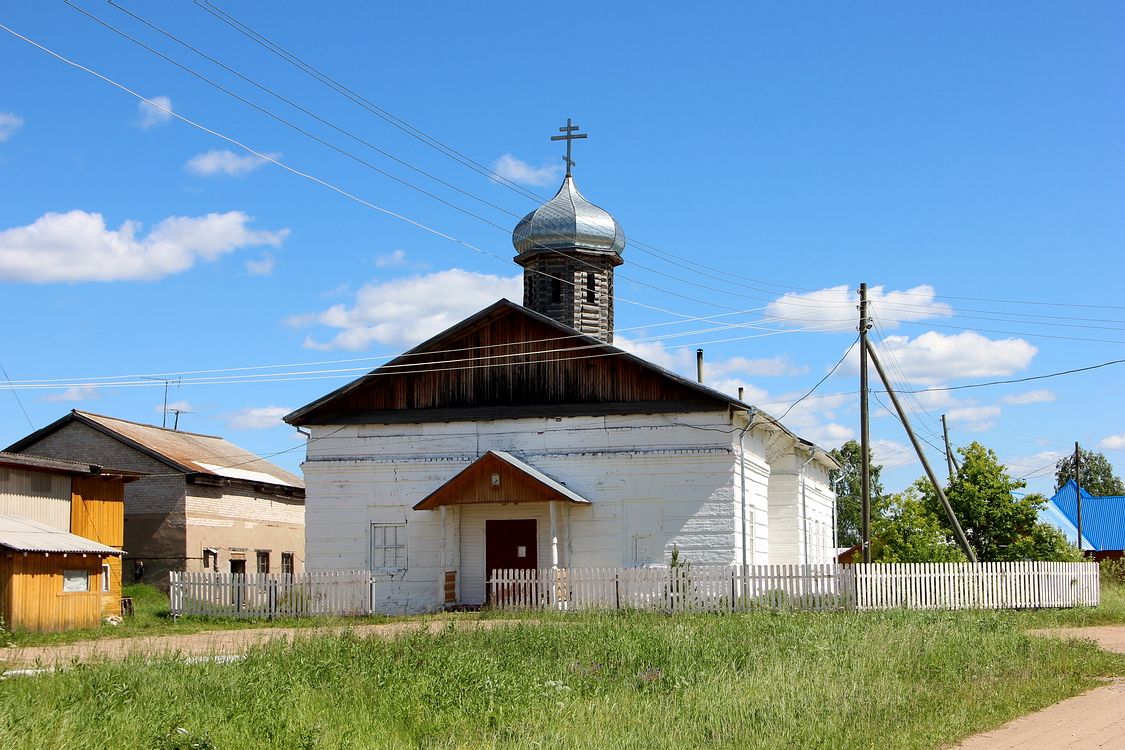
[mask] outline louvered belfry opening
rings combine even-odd
[[[623,262],[621,255],[625,245],[625,236],[619,224],[609,213],[586,200],[578,190],[572,176],[568,175],[554,197],[522,219],[513,231],[513,243],[519,254],[514,260],[524,268],[524,306],[587,335],[612,344],[614,327],[613,282],[614,268]]]

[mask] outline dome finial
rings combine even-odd
[[[568,118],[566,126],[557,129],[565,135],[551,136],[552,141],[566,140],[566,155],[563,157],[566,164],[566,177],[572,177],[572,168],[575,164],[571,157],[572,141],[576,139],[586,139],[589,134],[577,133],[580,127],[572,124],[571,118]]]

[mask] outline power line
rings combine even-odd
[[[12,382],[8,373],[2,363],[0,363],[0,372],[2,372],[9,385],[9,390],[11,390],[29,426],[30,426],[33,431],[35,428],[34,424],[30,418],[27,411],[15,389],[11,387]]]
[[[1045,374],[1014,379],[998,380],[954,386],[935,387],[905,391],[907,393],[919,393],[943,391],[952,391],[983,387],[1006,384],[1011,384],[1034,381],[1094,370],[1106,367],[1125,363],[1125,359],[1117,359],[1094,365],[1049,373]]]
[[[813,394],[839,367],[844,362],[859,340],[858,336],[851,344],[842,356],[823,378],[816,383],[809,391],[795,401],[787,408],[785,412],[778,417],[777,421],[781,420],[791,412],[794,407]]]

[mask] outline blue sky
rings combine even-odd
[[[131,376],[200,371],[169,391],[186,430],[216,433],[296,469],[304,448],[277,418],[503,295],[520,300],[509,230],[536,203],[523,193],[470,169],[423,142],[429,136],[547,199],[561,178],[561,148],[547,139],[570,116],[591,136],[575,146],[576,180],[587,197],[616,215],[631,240],[616,279],[620,343],[665,365],[691,374],[695,347],[706,349],[709,381],[781,415],[840,359],[854,339],[854,290],[861,281],[874,288],[875,340],[901,388],[938,388],[1035,375],[1125,358],[1122,242],[1125,237],[1124,7],[1116,3],[708,5],[646,4],[644,11],[606,4],[335,4],[313,14],[303,5],[219,2],[215,5],[425,135],[412,135],[308,76],[189,1],[119,4],[314,114],[303,113],[104,2],[78,3],[108,23],[337,148],[328,147],[194,77],[62,3],[8,2],[0,23],[165,107],[153,106],[0,31],[0,292],[7,317],[0,360],[18,390],[0,393],[0,443],[6,444],[76,408],[159,424],[163,388]],[[1080,440],[1125,470],[1124,365],[1017,385],[921,393],[907,401],[923,437],[939,444],[941,413],[948,414],[954,444],[982,440],[1040,491],[1051,491],[1052,461]],[[854,355],[784,421],[829,448],[859,433]],[[873,437],[891,490],[922,474],[897,423],[874,404]],[[353,196],[348,197],[168,115],[168,109]],[[366,205],[400,214],[445,237]],[[97,389],[102,376],[130,376]]]

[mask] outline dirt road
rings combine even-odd
[[[1053,705],[1038,712],[1014,720],[995,730],[973,736],[953,750],[1125,750],[1125,681],[1114,682]],[[1080,638],[1094,640],[1105,650],[1125,653],[1125,626],[1101,626],[1084,628],[1066,628],[1032,631],[1033,635],[1063,638]]]
[[[483,620],[430,620],[368,625],[315,628],[264,628],[203,632],[188,634],[99,639],[51,646],[0,648],[0,672],[30,668],[52,668],[80,662],[123,659],[132,654],[151,656],[178,654],[189,657],[223,656],[243,654],[253,646],[277,640],[287,641],[349,631],[359,636],[375,636],[390,637],[423,629],[429,632],[438,632],[453,623],[459,629],[492,628],[525,621]]]

